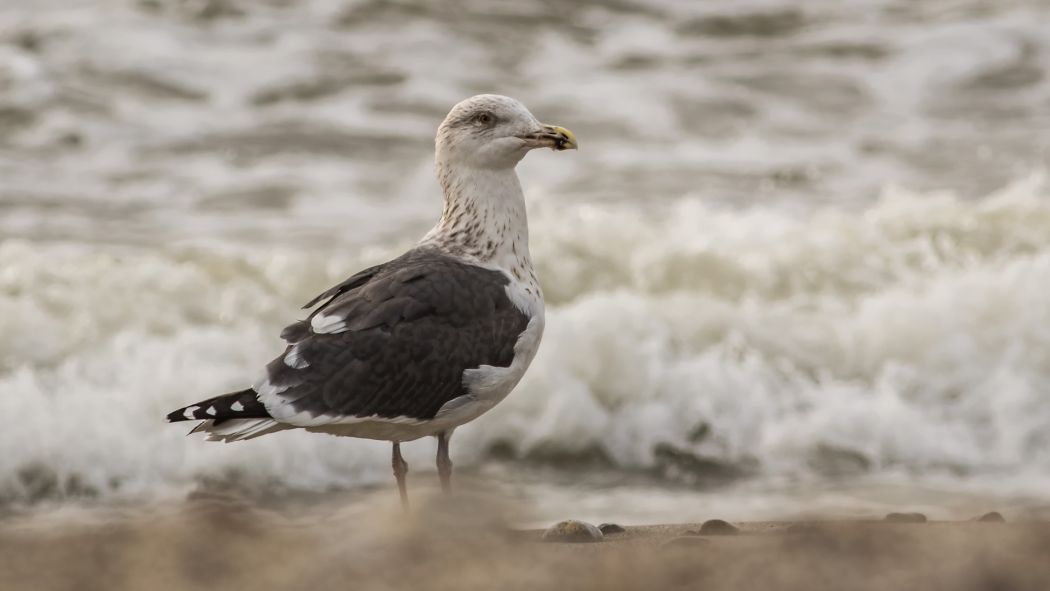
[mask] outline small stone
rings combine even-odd
[[[981,516],[975,519],[979,522],[984,522],[1003,523],[1007,520],[997,511],[992,511]]]
[[[38,52],[41,47],[41,36],[37,32],[29,30],[16,33],[13,40],[14,44],[29,52]]]
[[[665,542],[662,546],[665,547],[700,547],[709,544],[710,541],[701,537],[687,535],[673,538]]]
[[[226,17],[240,17],[244,15],[244,11],[229,0],[206,0],[197,7],[195,18],[204,21],[210,21]]]
[[[712,520],[705,521],[698,532],[698,535],[734,535],[739,533],[739,528],[721,519],[710,519]]]
[[[925,515],[921,513],[895,513],[890,513],[885,516],[884,521],[896,523],[924,523],[928,521]]]
[[[58,142],[63,145],[69,147],[80,147],[84,143],[82,135],[74,131],[64,133],[58,137]]]
[[[549,542],[586,543],[601,541],[604,537],[602,532],[598,528],[591,524],[585,522],[574,520],[566,520],[553,525],[544,532],[542,540]]]
[[[613,523],[603,523],[598,526],[598,528],[602,533],[604,535],[616,534],[626,532],[625,528],[617,524]]]

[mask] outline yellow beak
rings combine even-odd
[[[571,149],[578,149],[578,144],[575,134],[566,128],[558,126],[545,124],[541,124],[537,130],[517,137],[524,141],[526,146],[530,149],[548,147],[555,151],[559,151]]]
[[[544,129],[554,136],[554,145],[551,146],[553,150],[559,151],[573,149],[578,149],[578,145],[576,137],[574,133],[568,129],[560,126],[550,125],[545,125]]]

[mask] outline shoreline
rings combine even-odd
[[[845,584],[858,589],[897,589],[923,581],[922,588],[981,589],[1041,589],[1050,578],[1050,521],[1016,520],[1008,513],[1005,522],[959,521],[900,522],[827,516],[823,519],[723,522],[713,529],[710,521],[626,526],[596,543],[544,542],[544,529],[513,527],[522,509],[506,499],[466,492],[455,498],[421,494],[408,515],[387,494],[376,494],[350,506],[336,508],[327,504],[291,516],[218,495],[205,495],[150,511],[114,509],[82,520],[54,514],[48,519],[13,519],[0,521],[0,589],[44,591],[91,588],[111,590],[249,589],[259,591],[347,586],[357,589],[678,589],[840,589]]]

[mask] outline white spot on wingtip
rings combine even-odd
[[[311,319],[311,327],[314,333],[321,334],[328,334],[337,333],[346,330],[345,319],[335,315],[327,316],[323,314],[318,314]]]
[[[296,369],[302,369],[309,367],[309,363],[303,359],[299,352],[298,345],[291,348],[291,350],[284,356],[284,363],[290,367]]]
[[[191,419],[195,418],[194,414],[199,408],[199,406],[191,406],[184,409],[183,416],[187,419]]]
[[[239,402],[236,402],[231,405],[231,410],[235,412],[239,412],[243,410],[244,408],[243,404]]]
[[[209,406],[205,411],[206,414],[210,416],[216,416],[216,410],[214,406]]]

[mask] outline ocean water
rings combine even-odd
[[[806,493],[846,483],[935,488],[984,497],[1050,501],[1050,141],[1050,8],[1040,0],[990,3],[958,0],[813,2],[460,2],[447,11],[423,2],[152,0],[101,2],[0,3],[0,416],[0,504],[172,499],[204,487],[231,486],[260,495],[359,490],[389,483],[388,445],[290,432],[236,445],[204,444],[162,419],[170,409],[249,383],[281,346],[276,336],[309,298],[364,266],[396,255],[424,233],[441,209],[431,154],[434,128],[452,104],[476,92],[500,92],[521,98],[541,120],[566,125],[580,136],[579,153],[532,153],[519,168],[529,204],[533,256],[548,300],[547,329],[539,355],[516,392],[487,416],[457,431],[452,447],[458,467],[584,510],[648,496],[676,506],[720,496],[726,514],[774,516],[776,506],[804,512]],[[416,475],[432,462],[431,442],[406,446]],[[839,496],[820,506],[849,507]]]

